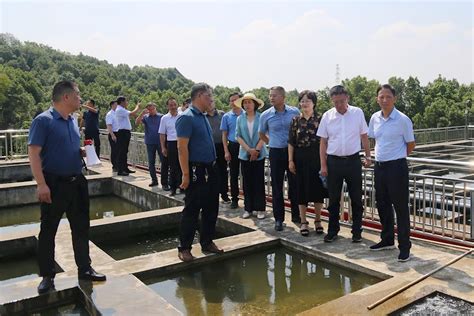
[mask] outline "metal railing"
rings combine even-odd
[[[413,168],[409,175],[410,213],[412,231],[429,236],[435,236],[443,239],[468,243],[472,246],[474,239],[474,225],[472,225],[474,196],[474,163],[470,162],[417,158],[408,157],[409,163],[418,168]],[[2,159],[13,159],[27,156],[27,142],[28,130],[9,130],[0,132],[0,154]],[[424,130],[418,130],[416,133],[421,142],[426,141],[439,142],[460,140],[473,137],[474,126]],[[369,223],[377,223],[379,219],[375,203],[374,173],[372,168],[363,169],[363,188],[364,222]],[[131,165],[148,167],[146,148],[144,141],[144,134],[133,132],[131,138],[128,158]],[[348,195],[344,186],[341,196],[341,203],[340,216],[342,224],[351,224],[352,212]],[[108,142],[106,130],[101,130],[101,153],[103,158],[108,158],[110,154],[110,147]],[[267,162],[265,168],[266,190],[267,196],[271,196],[271,181],[269,164]],[[446,174],[445,170],[458,170],[462,168],[465,175],[457,178]],[[419,165],[423,165],[425,169],[434,168],[435,172],[431,173],[421,172]],[[287,197],[287,183],[285,182],[285,197]],[[439,173],[443,171],[444,175]]]
[[[469,139],[474,137],[474,126],[470,125],[468,126],[460,126],[437,128],[423,129],[419,129],[414,131],[416,143],[417,145],[421,145],[434,143],[454,141],[461,140]]]
[[[11,160],[15,159],[24,158],[28,156],[28,151],[27,147],[28,137],[29,130],[25,129],[17,130],[11,129],[9,130],[0,130],[0,160]]]

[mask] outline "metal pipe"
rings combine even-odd
[[[437,272],[454,263],[458,261],[464,257],[470,254],[474,251],[474,249],[470,249],[461,255],[453,259],[447,263],[418,278],[404,286],[399,289],[398,289],[387,295],[381,299],[372,304],[368,306],[367,307],[368,310],[371,310],[379,305],[383,303],[416,284],[427,278]]]

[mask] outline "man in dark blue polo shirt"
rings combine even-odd
[[[151,187],[158,185],[155,163],[156,161],[156,153],[158,153],[160,159],[161,181],[163,189],[168,185],[168,164],[167,159],[165,160],[161,150],[159,130],[160,125],[163,115],[157,112],[155,103],[148,103],[146,107],[136,119],[136,125],[143,123],[145,130],[145,142],[147,150],[149,171],[152,181],[149,185]],[[166,170],[166,173],[162,172]]]
[[[91,266],[91,260],[89,256],[89,200],[87,180],[82,174],[82,153],[79,132],[75,126],[71,114],[80,107],[80,101],[79,90],[76,84],[70,81],[61,81],[54,86],[52,96],[53,106],[49,109],[36,117],[33,121],[30,129],[28,143],[28,152],[32,173],[37,183],[37,196],[41,204],[41,225],[38,243],[38,257],[40,274],[43,278],[37,289],[40,294],[54,289],[55,263],[54,259],[55,237],[58,226],[64,212],[66,212],[71,228],[74,253],[79,279],[98,281],[105,281],[105,275],[97,273]]]
[[[182,212],[180,228],[180,245],[178,249],[178,257],[183,261],[188,262],[194,259],[191,253],[191,246],[194,238],[200,212],[202,209],[201,218],[200,242],[203,253],[220,253],[224,251],[218,248],[213,241],[218,212],[219,198],[219,184],[216,163],[216,153],[212,136],[212,129],[204,114],[211,109],[212,99],[212,90],[206,83],[198,83],[193,86],[191,92],[192,105],[177,118],[176,125],[179,159],[182,172],[182,179],[181,188],[185,190],[185,206]]]
[[[84,134],[85,139],[92,139],[94,143],[96,154],[100,159],[100,149],[99,116],[99,111],[94,100],[90,98],[86,103],[81,106],[88,110],[83,114],[83,119],[81,122],[81,128],[84,123],[85,127]]]

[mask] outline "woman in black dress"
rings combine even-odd
[[[298,99],[302,113],[298,116],[294,117],[290,126],[288,146],[289,158],[289,170],[296,175],[297,181],[297,196],[301,220],[300,233],[304,236],[308,236],[309,232],[309,224],[306,218],[306,213],[308,202],[314,202],[315,212],[315,229],[317,234],[323,234],[323,229],[320,218],[322,205],[324,198],[328,196],[327,191],[323,186],[319,176],[320,165],[319,148],[320,139],[317,135],[320,118],[314,111],[317,103],[317,97],[315,92],[307,90],[303,90],[299,95]]]

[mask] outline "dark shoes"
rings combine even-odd
[[[152,181],[149,185],[149,187],[151,187],[158,186],[158,182],[156,181]]]
[[[163,185],[162,187],[164,191],[169,191],[172,189],[168,186],[170,185]]]
[[[358,243],[362,241],[361,233],[360,232],[358,233],[353,233],[352,238],[352,242],[354,243]]]
[[[130,174],[128,172],[124,171],[119,171],[117,174],[117,175],[122,176],[127,176]]]
[[[237,209],[239,207],[238,202],[237,200],[232,200],[231,205],[230,203],[230,208],[233,209]]]
[[[275,230],[278,231],[282,231],[283,229],[283,222],[279,221],[276,221],[275,224]]]
[[[97,272],[92,268],[88,268],[90,269],[86,271],[78,274],[78,278],[82,280],[99,281],[106,281],[106,276],[103,274]]]
[[[137,172],[129,169],[128,169],[125,171],[130,174],[133,173]]]
[[[221,195],[221,199],[222,199],[224,204],[230,204],[231,202],[228,196],[223,194]]]
[[[401,250],[399,255],[398,257],[398,261],[401,262],[405,262],[410,260],[410,251],[408,250]]]
[[[324,242],[332,242],[336,240],[338,236],[337,233],[328,233],[324,238]]]
[[[190,253],[192,252],[188,249],[184,249],[179,251],[178,252],[178,257],[181,261],[185,262],[189,262],[194,260],[196,258]]]
[[[54,278],[52,277],[43,277],[43,278],[39,285],[38,286],[37,290],[39,294],[42,294],[47,292],[51,290],[55,290],[54,282]]]
[[[293,217],[292,220],[293,223],[298,225],[301,224],[301,218],[299,217]]]
[[[224,252],[224,250],[217,247],[214,242],[211,242],[211,243],[205,246],[201,246],[203,247],[201,248],[203,253],[211,253],[220,254]]]
[[[171,197],[176,195],[176,190],[171,190],[170,194],[169,195],[170,197],[171,195]]]
[[[390,243],[383,241],[380,242],[374,245],[370,246],[370,250],[374,251],[387,250],[391,249],[395,249],[395,245],[392,243]]]

